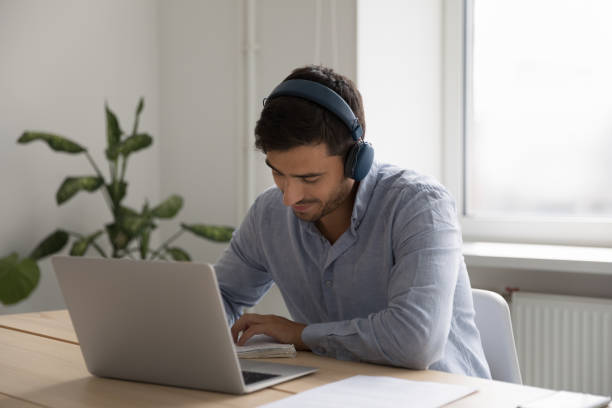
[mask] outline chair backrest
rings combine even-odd
[[[491,371],[492,379],[507,382],[522,384],[522,380],[519,365],[513,334],[510,311],[507,303],[503,297],[497,293],[490,291],[478,289],[472,289],[475,313],[475,322],[480,334],[485,356]]]

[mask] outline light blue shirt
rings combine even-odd
[[[301,339],[314,353],[343,360],[363,361],[419,369],[431,369],[487,378],[490,374],[474,319],[471,288],[462,253],[462,240],[453,199],[445,188],[431,179],[411,171],[375,163],[366,177],[359,184],[349,229],[332,245],[322,235],[313,223],[300,220],[282,201],[282,192],[276,187],[270,188],[258,197],[215,267],[230,325],[241,315],[243,308],[254,306],[273,284],[277,284],[294,321],[307,324]]]

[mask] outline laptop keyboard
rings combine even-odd
[[[245,384],[249,384],[260,381],[280,376],[279,375],[248,371],[242,371],[242,373]]]

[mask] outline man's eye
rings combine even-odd
[[[317,177],[315,178],[306,178],[302,179],[304,183],[311,184],[315,183],[320,179]]]

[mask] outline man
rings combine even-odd
[[[240,345],[256,334],[266,334],[283,343],[291,343],[300,349],[339,359],[362,361],[420,369],[433,369],[488,378],[490,374],[475,324],[470,284],[461,250],[461,238],[453,199],[441,185],[414,172],[372,162],[373,149],[363,141],[365,125],[361,96],[350,80],[325,67],[310,66],[294,70],[267,99],[255,129],[256,147],[264,152],[276,185],[258,196],[216,267],[221,291],[235,341]],[[242,314],[243,307],[252,307],[274,283],[278,286],[294,321],[272,315]]]

